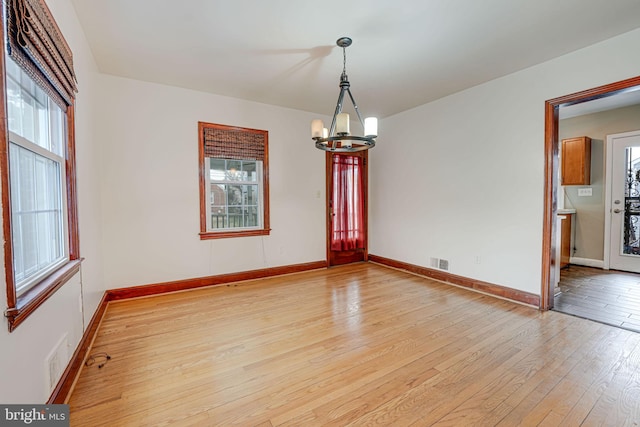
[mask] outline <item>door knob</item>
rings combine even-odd
[[[614,209],[613,212],[616,213],[620,213],[623,211],[620,209]]]

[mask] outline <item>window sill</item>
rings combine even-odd
[[[257,230],[228,231],[216,232],[200,232],[199,234],[201,240],[220,239],[225,238],[244,237],[251,236],[256,236],[269,235],[271,230],[272,229],[259,229]]]
[[[20,324],[60,288],[66,283],[80,270],[81,260],[71,260],[52,273],[36,285],[17,298],[16,307],[8,309],[5,314],[9,322],[9,331],[12,332]]]

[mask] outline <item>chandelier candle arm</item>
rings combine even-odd
[[[347,37],[342,37],[337,40],[336,44],[343,49],[343,70],[340,76],[340,91],[334,114],[333,115],[331,125],[329,129],[325,128],[323,121],[318,119],[312,120],[311,127],[312,138],[315,142],[316,148],[326,151],[339,152],[353,152],[367,150],[375,146],[378,132],[378,125],[377,118],[373,117],[368,117],[363,120],[356,102],[350,90],[350,83],[346,71],[346,47],[351,46],[352,40]],[[363,131],[363,136],[355,135],[351,132],[349,113],[342,113],[345,92],[347,93],[355,111]]]

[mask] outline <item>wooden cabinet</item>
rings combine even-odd
[[[575,138],[563,139],[561,145],[561,185],[590,185],[591,153],[591,138],[584,136]]]
[[[560,268],[564,268],[568,267],[570,263],[571,249],[572,225],[572,214],[563,215],[564,219],[561,221],[561,244],[560,242],[561,249],[560,264]]]

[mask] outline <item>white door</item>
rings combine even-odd
[[[607,171],[608,193],[605,212],[608,219],[609,227],[605,227],[605,234],[609,234],[605,238],[605,243],[609,242],[609,247],[605,249],[605,268],[607,263],[606,254],[609,255],[609,268],[613,269],[640,273],[640,131],[635,131],[607,136],[608,166]]]

